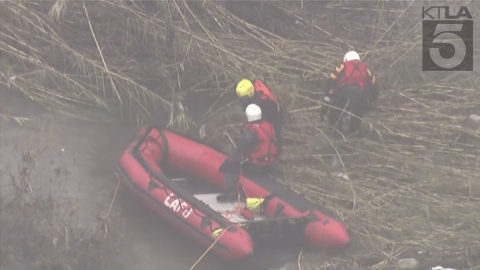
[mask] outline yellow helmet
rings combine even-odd
[[[236,88],[236,92],[239,97],[246,97],[244,96],[252,97],[254,94],[254,88],[253,84],[250,80],[244,79],[238,83]]]
[[[264,199],[262,198],[246,198],[246,206],[251,212],[255,214],[259,214],[261,212],[262,204],[264,201]]]

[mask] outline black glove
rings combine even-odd
[[[367,87],[367,91],[369,102],[369,103],[371,106],[375,103],[379,96],[379,89],[377,85],[371,84]]]
[[[379,96],[376,96],[374,92],[373,94],[371,90],[369,93],[368,91],[367,101],[370,108],[372,108],[373,107],[375,102],[378,97]]]
[[[374,106],[375,101],[374,100],[370,98],[369,100],[368,98],[368,104],[370,108],[373,108]]]

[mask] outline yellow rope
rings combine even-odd
[[[301,259],[301,257],[303,250],[301,250],[298,256],[298,266],[299,270],[302,270]]]
[[[193,270],[195,266],[199,263],[208,252],[216,243],[230,227],[232,227],[233,226],[228,226],[227,228],[223,230],[223,231],[209,247],[199,258],[192,266],[189,270]]]

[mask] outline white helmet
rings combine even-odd
[[[262,114],[261,110],[259,106],[255,104],[251,104],[246,107],[246,115],[248,122],[251,122],[259,120],[262,118]]]
[[[355,51],[350,51],[346,53],[343,60],[345,62],[353,60],[360,60],[360,58],[359,54]]]

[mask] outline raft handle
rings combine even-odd
[[[323,221],[313,212],[316,211],[311,209],[305,217],[309,222],[314,221]]]
[[[280,217],[285,206],[284,204],[279,202],[278,204],[277,202],[275,213],[274,211],[273,217],[275,218]]]
[[[201,222],[200,225],[202,229],[208,226],[211,226],[212,224],[211,219],[205,216],[201,218]]]

